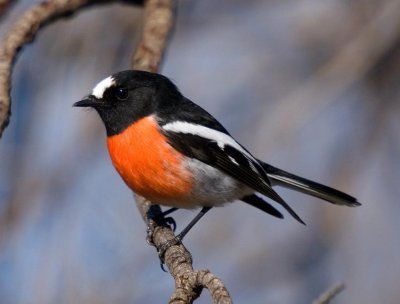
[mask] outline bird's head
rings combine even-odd
[[[112,75],[104,79],[97,84],[88,97],[73,104],[76,107],[90,107],[95,109],[99,114],[106,127],[107,135],[110,136],[120,133],[130,125],[141,118],[158,113],[157,109],[177,100],[181,96],[175,85],[166,77],[159,74],[141,71],[131,70],[127,70]]]

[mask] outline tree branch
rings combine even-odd
[[[16,22],[3,41],[0,50],[0,138],[8,124],[11,113],[11,100],[10,96],[11,84],[11,77],[14,64],[18,54],[25,45],[31,43],[40,29],[44,26],[61,18],[70,16],[81,8],[96,4],[103,4],[111,2],[121,2],[114,0],[48,0],[40,3],[30,9]],[[0,13],[7,8],[11,1],[4,1],[0,7]],[[124,2],[138,4],[144,1],[122,1]]]
[[[134,69],[154,72],[158,71],[165,52],[168,39],[173,29],[175,16],[175,0],[152,0],[145,3],[145,14],[142,37],[133,56],[132,65]]]
[[[208,289],[210,293],[214,303],[227,304],[232,303],[229,293],[222,281],[208,270],[194,270],[192,266],[192,256],[182,244],[177,244],[168,248],[165,253],[165,263],[169,270],[175,281],[175,290],[169,301],[170,304],[177,304],[192,303],[195,299],[199,297],[203,288]],[[154,235],[152,241],[158,252],[164,243],[174,238],[174,233],[170,228],[158,224],[154,221],[148,218],[148,214],[157,215],[161,213],[161,208],[157,205],[153,204],[141,196],[136,195],[136,203],[142,217],[145,222]]]
[[[345,285],[342,283],[338,283],[330,288],[322,294],[319,297],[319,298],[312,302],[314,303],[311,304],[327,304],[336,297],[339,293],[345,289]]]

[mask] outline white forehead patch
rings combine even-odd
[[[98,83],[94,88],[92,92],[92,95],[99,99],[103,98],[104,92],[109,88],[114,85],[115,85],[115,80],[111,77],[113,76],[109,76]]]

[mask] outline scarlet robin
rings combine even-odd
[[[98,112],[106,128],[108,149],[113,165],[129,188],[154,203],[177,208],[190,208],[202,207],[201,212],[178,236],[179,241],[197,221],[211,208],[236,200],[240,200],[276,217],[283,218],[281,213],[255,193],[260,193],[281,205],[298,221],[304,223],[285,201],[271,187],[276,185],[285,187],[314,196],[337,205],[354,206],[360,205],[356,198],[334,189],[284,171],[259,160],[235,140],[221,124],[209,113],[182,95],[175,85],[166,76],[142,71],[129,70],[120,72],[106,78],[97,84],[87,98],[73,104],[79,107],[92,107]]]

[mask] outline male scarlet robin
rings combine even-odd
[[[177,237],[180,241],[191,227],[212,207],[236,200],[240,200],[279,218],[283,218],[282,214],[262,198],[256,195],[257,192],[280,204],[297,220],[302,223],[301,219],[277,193],[273,190],[271,186],[282,186],[314,196],[337,205],[356,206],[361,205],[355,198],[339,191],[281,170],[259,160],[236,141],[216,119],[203,109],[183,96],[172,82],[166,77],[159,74],[140,71],[129,70],[114,74],[98,83],[87,98],[74,104],[79,107],[92,107],[98,112],[106,128],[108,149],[114,166],[129,188],[154,203],[177,208],[189,208],[202,207],[201,212]]]

